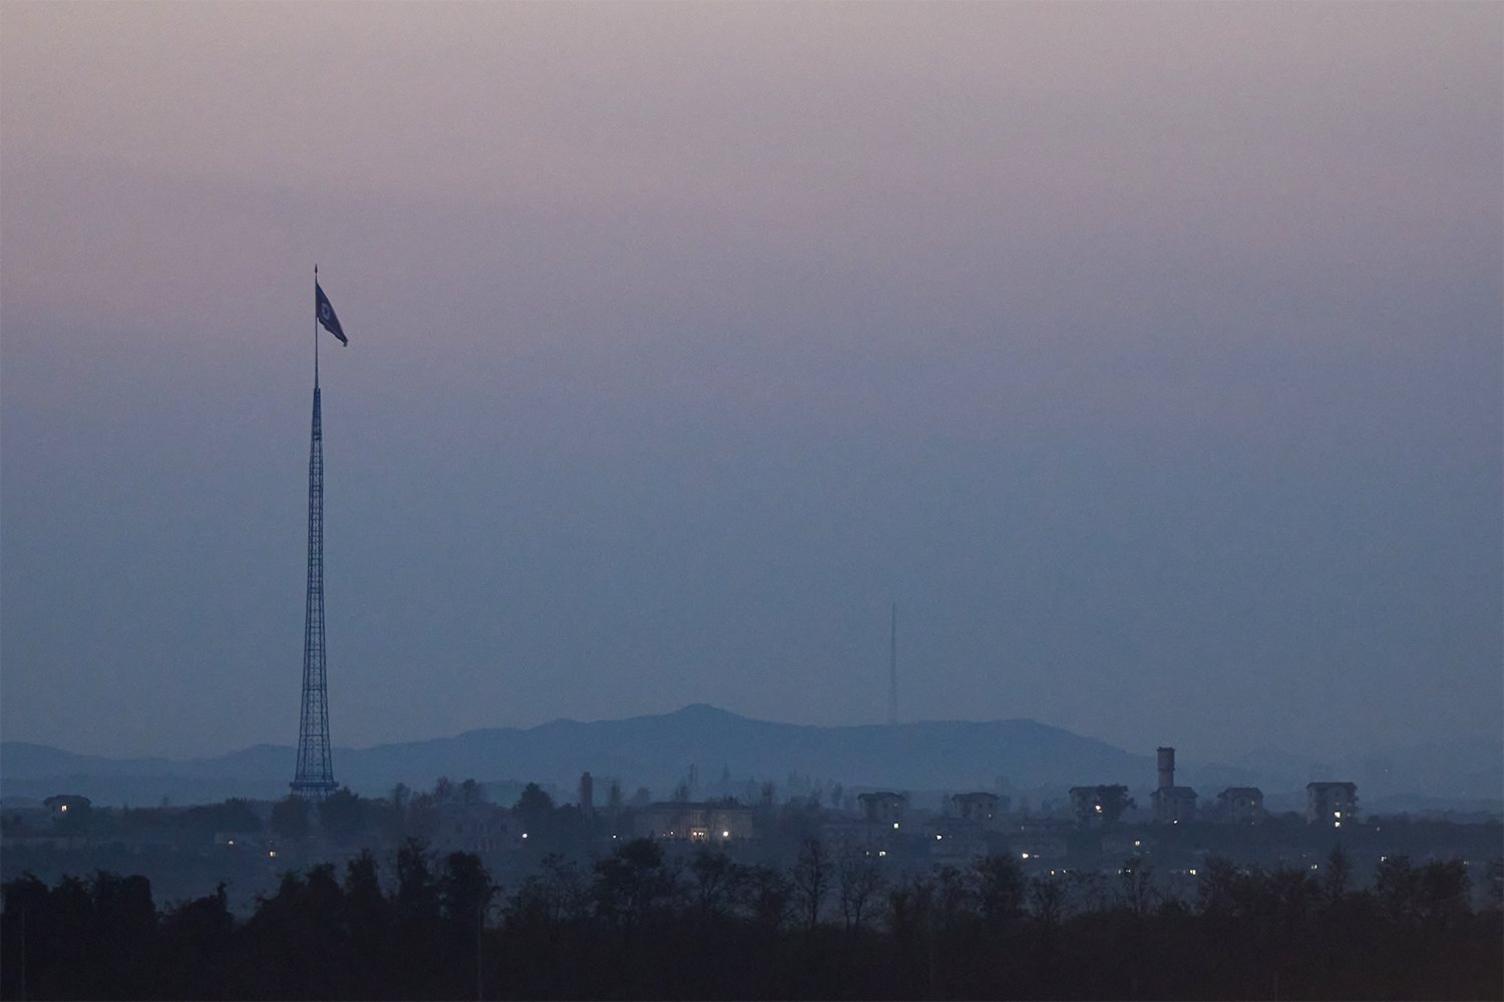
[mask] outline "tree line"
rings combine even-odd
[[[478,857],[461,851],[437,857],[416,840],[405,841],[386,862],[365,851],[337,870],[329,863],[290,873],[242,919],[231,914],[223,884],[212,894],[158,908],[146,878],[101,872],[48,885],[29,874],[4,884],[0,936],[0,997],[7,999],[304,998],[1500,998],[1504,993],[1503,873],[1490,868],[1482,907],[1474,907],[1468,870],[1460,861],[1415,865],[1401,856],[1382,861],[1367,889],[1353,888],[1348,861],[1339,848],[1322,872],[1254,869],[1215,859],[1200,869],[1194,901],[1160,894],[1148,862],[1133,860],[1086,899],[1072,898],[1064,880],[1027,877],[1010,856],[922,875],[889,876],[880,860],[857,848],[834,852],[811,838],[788,869],[743,863],[715,850],[667,855],[663,844],[639,838],[588,864],[553,855],[510,888],[499,887]]]

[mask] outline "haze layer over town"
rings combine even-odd
[[[1146,755],[1162,742],[1219,762],[1273,749],[1327,761],[1402,747],[1497,739],[1501,726],[1500,82],[1498,10],[1483,6],[447,7],[428,16],[406,7],[17,6],[5,9],[3,124],[3,725],[6,738],[113,756],[210,756],[297,738],[313,262],[353,341],[324,348],[329,687],[335,743],[359,747],[498,727],[662,713],[702,701],[757,719],[824,725],[886,719],[889,603],[900,605],[900,719],[1039,720]]]

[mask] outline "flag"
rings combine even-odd
[[[316,315],[318,323],[331,333],[344,345],[348,346],[348,340],[342,329],[331,303],[319,284],[316,281]]]

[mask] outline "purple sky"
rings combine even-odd
[[[1231,757],[1264,745],[1323,755],[1417,741],[1497,736],[1504,721],[1501,276],[1504,272],[1504,14],[1497,5],[86,5],[7,3],[0,11],[0,718],[4,737],[103,753],[199,754],[297,738],[314,260],[352,343],[324,342],[331,720],[337,744],[367,744],[497,725],[654,712],[701,700],[764,718],[847,724],[885,717],[888,601],[898,600],[905,718],[1036,717],[1142,751],[1171,742],[1190,758]]]

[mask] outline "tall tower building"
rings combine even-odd
[[[344,345],[348,346],[348,340],[330,302],[318,282],[318,270],[315,264],[315,358],[309,472],[307,579],[302,692],[297,762],[294,779],[290,785],[294,794],[319,800],[338,787],[333,775],[327,696],[323,570],[323,482],[321,408],[318,355],[320,325]]]
[[[319,799],[337,787],[333,774],[328,715],[327,694],[323,573],[323,480],[320,388],[316,369],[313,397],[309,475],[307,578],[302,692],[297,763],[291,790],[297,795]]]

